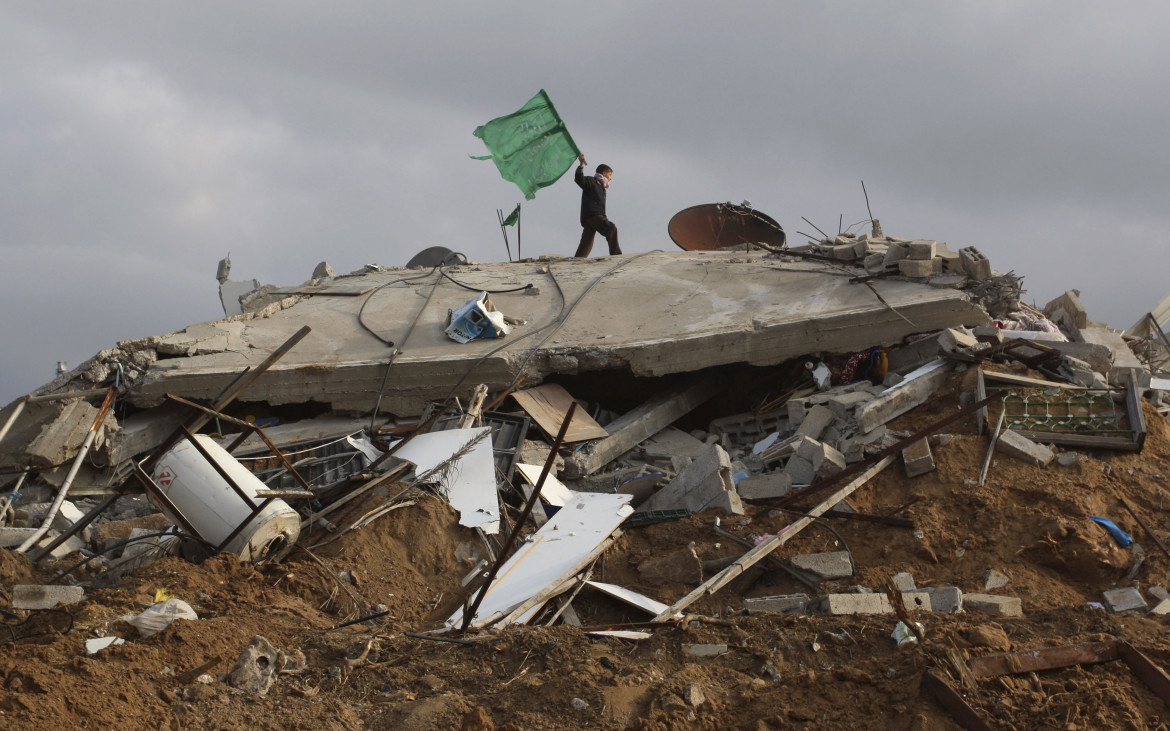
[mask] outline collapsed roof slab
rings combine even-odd
[[[810,353],[853,353],[876,345],[891,346],[910,333],[989,322],[986,312],[960,292],[900,279],[877,279],[868,284],[849,282],[853,271],[829,264],[760,253],[728,252],[653,252],[633,256],[453,266],[444,273],[397,269],[363,273],[335,280],[350,295],[356,286],[378,288],[364,296],[329,296],[329,289],[269,308],[262,317],[236,317],[197,326],[200,348],[175,357],[179,337],[165,336],[170,356],[154,361],[132,388],[131,399],[141,407],[159,403],[167,392],[189,398],[213,398],[241,369],[259,362],[305,324],[313,331],[249,389],[247,398],[277,404],[316,401],[344,411],[369,412],[377,400],[393,349],[363,329],[358,318],[401,351],[391,367],[381,402],[382,410],[402,414],[418,414],[428,401],[443,399],[462,378],[465,390],[480,382],[498,391],[523,371],[533,383],[549,374],[625,368],[637,376],[658,376],[735,363],[767,366]],[[497,310],[524,322],[504,338],[458,344],[444,334],[449,309],[462,305],[478,291],[525,288],[490,295]],[[223,327],[233,345],[218,352],[208,352],[211,329]]]

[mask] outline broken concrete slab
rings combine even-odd
[[[385,338],[399,337],[418,315],[409,348],[396,359],[379,408],[403,415],[419,414],[429,401],[442,400],[478,360],[475,380],[498,392],[523,374],[533,383],[552,373],[624,369],[637,376],[658,376],[735,363],[774,365],[809,352],[852,353],[876,345],[894,345],[911,332],[990,321],[985,312],[962,293],[895,279],[871,282],[877,293],[823,270],[821,263],[743,256],[741,252],[679,252],[636,255],[613,272],[613,260],[567,259],[555,262],[520,262],[453,266],[445,271],[468,286],[489,288],[501,280],[540,284],[541,295],[497,294],[497,307],[534,328],[554,323],[561,314],[559,289],[568,302],[585,295],[585,300],[530,360],[525,346],[488,353],[507,341],[484,341],[455,346],[443,333],[447,311],[464,303],[467,291],[444,280],[414,282],[380,289],[366,297],[290,296],[260,310],[207,324],[221,330],[231,322],[243,323],[238,346],[224,351],[164,358],[136,370],[125,396],[139,409],[162,403],[164,392],[198,400],[213,397],[243,368],[256,364],[305,324],[313,332],[249,389],[250,398],[275,405],[313,400],[337,411],[369,411],[383,387],[388,346],[358,326],[358,311]],[[404,270],[388,269],[338,277],[333,282],[359,289],[389,284],[400,278]],[[95,365],[106,374],[138,349],[155,350],[159,340],[145,341],[105,353]],[[559,287],[545,286],[554,276]]]
[[[743,514],[743,507],[732,478],[730,457],[718,444],[709,446],[706,452],[686,467],[669,483],[648,499],[638,508],[638,512],[673,509],[688,509],[695,513],[710,508],[719,508],[733,514]]]
[[[899,591],[904,592],[915,591],[917,588],[912,574],[908,572],[899,572],[892,577],[892,581]]]
[[[1115,613],[1134,611],[1144,612],[1148,609],[1148,605],[1138,589],[1133,587],[1124,587],[1103,592],[1104,604],[1110,612]]]
[[[867,432],[889,421],[923,403],[934,394],[951,373],[951,365],[940,359],[919,368],[907,375],[904,381],[859,409],[856,416],[860,431]]]
[[[801,457],[794,455],[788,460],[783,469],[783,474],[788,476],[793,485],[811,485],[815,478],[815,472],[812,463]]]
[[[63,410],[51,423],[47,424],[25,449],[29,468],[44,469],[59,465],[75,457],[99,413],[98,409],[82,399],[65,404]],[[117,431],[117,423],[112,411],[107,411],[101,428],[107,435]],[[101,447],[100,442],[95,440],[94,449]]]
[[[693,459],[699,457],[707,448],[706,444],[687,433],[674,427],[668,426],[642,442],[639,446],[646,459],[669,459],[674,456],[685,456]]]
[[[73,604],[81,601],[85,598],[84,589],[80,586],[54,585],[13,585],[12,590],[12,597],[10,606],[17,609],[30,610],[50,609],[60,604]]]
[[[1121,386],[1127,385],[1131,377],[1135,379],[1138,389],[1143,391],[1149,388],[1151,374],[1129,347],[1121,335],[1108,327],[1095,323],[1091,323],[1079,331],[1082,342],[1108,347],[1113,356],[1111,366],[1106,374],[1111,384]]]
[[[964,606],[968,608],[994,616],[1013,617],[1023,617],[1022,602],[1018,597],[1014,597],[977,593],[964,594]]]
[[[844,578],[852,576],[854,572],[854,568],[851,557],[848,551],[795,555],[791,557],[790,561],[795,567],[815,574],[821,578],[826,580]]]
[[[1055,457],[1055,453],[1046,446],[1038,444],[1010,429],[1003,429],[1000,434],[995,446],[996,451],[1033,465],[1043,467],[1048,465]]]
[[[1166,615],[1170,614],[1170,598],[1162,599],[1151,608],[1149,610],[1149,614],[1156,615]]]

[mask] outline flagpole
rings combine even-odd
[[[509,262],[512,261],[508,239],[506,231],[506,227],[504,224],[504,217],[501,209],[497,209],[497,214],[500,227],[505,243],[506,249],[508,254]],[[519,241],[518,243],[518,254],[519,252]]]
[[[522,212],[520,209],[520,203],[517,206],[518,215],[517,213],[517,261],[522,260],[521,249],[521,238]]]

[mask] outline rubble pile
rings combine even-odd
[[[1170,308],[1159,305],[1125,334],[1090,320],[1074,289],[1040,309],[1023,303],[1020,277],[995,271],[978,249],[882,235],[841,235],[800,247],[647,254],[608,260],[535,260],[403,270],[372,267],[341,277],[323,262],[304,286],[285,288],[230,281],[220,265],[226,319],[112,348],[0,412],[0,606],[8,632],[0,669],[4,726],[270,726],[438,728],[778,728],[790,725],[953,728],[974,718],[1005,727],[1156,727],[1170,703],[1166,615],[1170,615],[1170,502],[1163,486],[1170,466],[1165,328]]]

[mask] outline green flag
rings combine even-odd
[[[512,114],[494,119],[476,129],[474,135],[482,139],[491,154],[473,159],[494,161],[503,178],[516,184],[530,201],[537,190],[552,184],[569,169],[580,153],[543,88],[518,111]]]
[[[516,225],[520,214],[520,204],[518,204],[512,213],[508,217],[503,220],[502,225],[505,226],[512,226]]]

